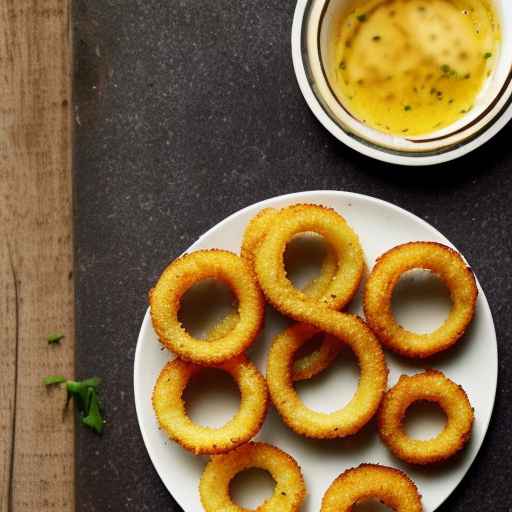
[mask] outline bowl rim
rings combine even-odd
[[[291,35],[292,57],[295,74],[301,91],[308,105],[321,124],[335,137],[346,145],[362,154],[384,162],[407,166],[422,166],[439,164],[453,160],[469,153],[482,145],[498,133],[508,122],[512,117],[512,89],[510,81],[512,75],[505,80],[503,89],[509,89],[497,95],[490,101],[490,105],[500,99],[504,101],[504,105],[480,129],[459,142],[425,152],[419,151],[407,151],[385,147],[361,137],[342,127],[324,105],[314,86],[315,82],[308,69],[309,56],[305,43],[305,39],[311,6],[316,0],[297,0],[293,21]],[[326,5],[329,0],[323,0]]]

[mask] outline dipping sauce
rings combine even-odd
[[[477,97],[494,66],[499,48],[500,29],[491,0],[363,0],[355,3],[341,20],[337,38],[331,42],[328,72],[331,87],[343,106],[356,118],[379,131],[404,136],[426,134],[443,128],[455,122],[472,109]]]

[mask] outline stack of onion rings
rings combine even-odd
[[[273,495],[256,509],[261,512],[298,512],[306,494],[304,480],[299,466],[292,457],[275,447],[262,443],[249,443],[223,455],[214,456],[207,465],[203,473],[200,484],[200,491],[201,501],[206,512],[242,512],[246,511],[231,501],[229,490],[229,483],[239,473],[250,468],[258,468],[268,471],[276,482]]]
[[[186,449],[196,454],[213,454],[226,452],[249,441],[260,429],[266,416],[268,403],[267,386],[263,377],[254,365],[243,356],[229,361],[218,367],[231,375],[238,385],[241,395],[240,409],[237,413],[227,424],[220,428],[213,428],[196,425],[187,415],[182,395],[190,379],[196,374],[201,371],[201,367],[178,359],[172,360],[161,372],[154,389],[152,401],[160,425],[170,438],[177,442]]]
[[[414,242],[395,247],[380,257],[367,280],[364,296],[364,312],[369,325],[386,347],[404,356],[424,358],[434,355],[451,347],[461,338],[474,315],[478,290],[473,273],[458,253],[449,247],[434,242]],[[409,270],[417,268],[426,269],[437,274],[449,288],[453,305],[448,318],[441,327],[429,334],[418,334],[407,330],[398,324],[394,318],[391,307],[392,293],[402,274]]]
[[[295,361],[292,375],[293,381],[298,381],[308,379],[318,374],[330,365],[340,351],[340,345],[338,341],[328,336],[324,336],[320,346],[312,352],[302,356]],[[260,211],[249,223],[245,229],[241,249],[241,256],[254,271],[256,255],[269,230],[275,222],[279,222],[279,216],[282,211],[270,208]],[[307,296],[314,299],[320,299],[325,296],[333,309],[341,309],[352,299],[351,295],[341,295],[335,296],[329,289],[338,269],[338,265],[333,250],[329,246],[319,276],[312,280],[302,291]],[[344,229],[347,223],[339,215],[336,221]]]
[[[463,388],[444,376],[442,372],[429,370],[413,376],[401,376],[397,384],[385,394],[379,414],[379,432],[382,439],[397,458],[412,464],[424,465],[443,461],[451,457],[461,450],[470,437],[475,413]],[[410,405],[418,401],[427,401],[436,403],[442,408],[447,417],[447,423],[444,429],[435,437],[429,440],[420,440],[409,437],[405,432],[403,426],[403,420]]]
[[[377,499],[397,512],[423,512],[421,497],[415,484],[406,474],[397,469],[377,465],[363,464],[357,468],[349,469],[335,479],[324,495],[320,512],[351,512],[357,503],[368,499]]]
[[[304,324],[292,326],[274,340],[268,359],[267,378],[272,401],[285,422],[295,431],[308,437],[321,438],[335,438],[347,436],[360,430],[376,412],[386,388],[388,372],[382,350],[376,338],[364,322],[354,316],[333,311],[330,306],[342,296],[346,301],[353,296],[360,281],[364,267],[363,255],[356,235],[341,217],[332,210],[312,205],[297,205],[281,210],[270,227],[257,252],[255,268],[258,280],[267,299],[282,313]],[[361,376],[358,389],[352,400],[345,408],[330,414],[319,413],[307,408],[299,398],[293,387],[292,365],[295,353],[304,343],[318,332],[326,333],[339,342],[347,344],[356,354],[361,368]],[[329,287],[332,298],[324,296],[319,300],[310,297],[294,287],[287,278],[282,258],[288,241],[298,233],[310,231],[320,234],[330,243],[337,258],[338,270]]]

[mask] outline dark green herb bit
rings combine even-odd
[[[441,67],[441,69],[445,74],[449,73],[451,69],[449,65],[445,64],[444,63]]]
[[[68,380],[62,376],[55,375],[46,377],[43,382],[46,386],[62,384],[65,382],[68,396],[66,406],[72,398],[74,400],[81,417],[81,423],[85,426],[93,430],[98,434],[102,432],[104,427],[105,422],[102,415],[97,389],[102,381],[96,377],[79,381]]]
[[[346,68],[346,64],[345,61],[341,61],[339,65],[339,68],[343,70],[347,69]]]
[[[450,99],[448,103],[451,104],[454,102],[454,99]]]
[[[49,335],[48,334],[47,340],[49,345],[59,344],[62,339],[64,338],[64,334],[60,333],[53,333]]]
[[[413,108],[409,105],[407,105],[404,107],[404,111],[411,111],[412,109]]]
[[[381,40],[381,36],[380,35],[377,35],[373,36],[372,40],[375,42],[379,42]]]
[[[46,386],[57,385],[66,382],[66,378],[62,376],[54,375],[46,377],[43,381],[43,382]]]
[[[363,22],[367,21],[367,14],[360,14],[362,15],[358,15],[357,18],[358,21]]]
[[[100,378],[93,378],[87,379],[80,381],[67,381],[68,402],[72,398],[74,399],[81,417],[82,424],[98,433],[102,432],[105,423],[102,416],[100,404],[97,393],[97,389],[101,382]]]
[[[492,53],[490,52],[486,52],[484,55],[484,59],[486,59],[486,60],[492,57]]]
[[[470,75],[472,74],[468,73],[464,75],[464,79],[466,79],[466,80],[470,78],[472,76]]]

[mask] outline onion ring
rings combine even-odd
[[[242,243],[240,255],[248,264],[253,270],[255,267],[255,260],[256,254],[267,233],[279,214],[279,210],[271,208],[267,208],[260,211],[256,216],[252,218],[245,230]],[[319,298],[326,292],[337,270],[337,263],[332,250],[328,247],[321,269],[319,276],[315,278],[304,287],[303,293],[313,298]],[[337,303],[333,304],[335,309],[341,309],[344,305],[345,300],[342,296]]]
[[[298,512],[306,494],[304,480],[299,466],[293,458],[279,449],[267,444],[250,442],[224,455],[218,455],[213,457],[204,470],[199,486],[201,501],[206,512],[245,512],[246,510],[232,502],[229,492],[229,482],[239,473],[250,468],[259,468],[269,472],[276,483],[273,495],[256,509],[260,512]]]
[[[155,385],[152,398],[153,406],[160,425],[170,438],[177,442],[184,448],[196,454],[214,454],[227,452],[247,442],[259,431],[265,418],[268,406],[268,395],[265,380],[255,366],[242,355],[238,358],[229,361],[218,367],[231,375],[238,385],[241,395],[240,408],[236,415],[222,427],[218,428],[205,427],[196,424],[187,415],[182,395],[190,379],[203,368],[176,358],[166,365],[160,374]]]
[[[451,457],[464,447],[470,437],[475,413],[463,388],[447,378],[441,372],[434,370],[429,370],[413,376],[401,376],[397,384],[387,392],[383,401],[379,415],[379,432],[382,439],[395,456],[402,460],[412,464],[424,465],[443,461]],[[435,437],[429,440],[419,440],[409,437],[405,432],[402,425],[403,419],[410,405],[418,401],[427,401],[436,403],[442,408],[447,417],[447,423],[444,429]]]
[[[434,242],[413,242],[395,247],[379,258],[366,283],[364,297],[364,312],[369,325],[386,347],[406,357],[425,358],[450,348],[461,338],[474,315],[478,291],[473,273],[458,253],[449,247]],[[439,328],[429,334],[420,334],[409,331],[398,325],[392,313],[391,300],[394,288],[404,272],[417,268],[427,269],[437,274],[449,288],[453,305],[448,318]]]
[[[204,250],[191,253],[175,260],[164,270],[155,287],[150,293],[151,314],[153,326],[161,342],[183,360],[207,366],[218,364],[239,355],[249,347],[259,333],[262,324],[264,312],[264,300],[254,277],[240,257],[227,251],[217,250]],[[214,278],[226,283],[238,298],[238,311],[239,319],[234,328],[223,336],[210,342],[193,338],[183,327],[178,319],[178,313],[182,297],[189,288],[198,282],[208,278]]]
[[[302,402],[293,386],[292,375],[292,367],[294,355],[300,347],[321,330],[306,324],[295,324],[274,339],[269,353],[267,365],[267,381],[271,398],[277,410],[286,424],[297,433],[312,438],[341,438],[358,432],[375,414],[386,389],[388,371],[381,347],[373,334],[363,321],[354,316],[331,311],[326,308],[325,317],[320,323],[327,328],[330,335],[336,335],[339,343],[345,342],[357,356],[361,371],[359,386],[353,398],[344,408],[329,414],[311,410]],[[321,307],[316,312],[321,313]]]
[[[333,210],[319,205],[303,205],[299,204],[282,209],[274,219],[256,254],[255,269],[260,284],[270,302],[283,314],[293,317],[292,311],[297,309],[297,305],[304,302],[317,306],[321,304],[333,309],[341,309],[350,302],[357,290],[364,272],[364,256],[358,237],[343,218]],[[336,257],[337,270],[324,294],[316,300],[308,296],[302,291],[295,288],[286,275],[283,258],[287,243],[296,235],[305,232],[314,232],[323,236],[330,245]]]
[[[400,470],[384,466],[369,464],[363,464],[358,467],[347,470],[334,480],[324,495],[320,512],[351,512],[356,504],[361,501],[372,498],[377,499],[387,506],[397,512],[423,512],[421,497],[415,484],[407,475]]]

